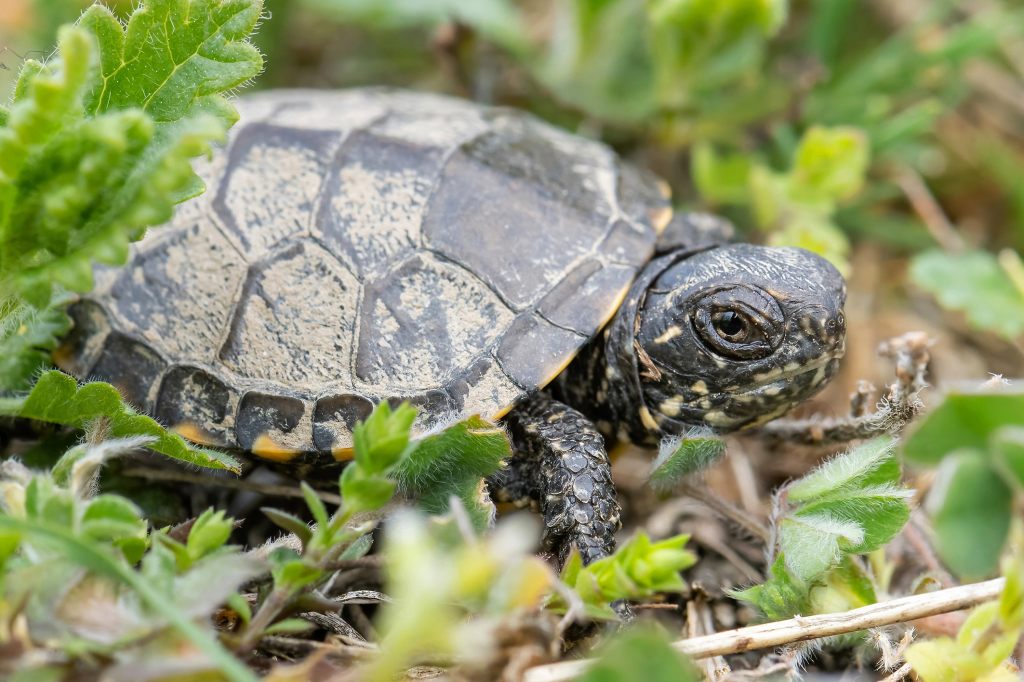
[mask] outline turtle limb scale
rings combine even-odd
[[[538,503],[545,522],[544,544],[546,549],[556,554],[560,564],[564,562],[573,546],[577,548],[585,565],[612,553],[615,545],[614,535],[620,526],[620,511],[611,477],[611,469],[603,438],[597,429],[583,414],[543,394],[538,394],[510,413],[505,420],[517,452],[509,467],[491,479],[492,490],[499,500],[522,504],[529,501]]]

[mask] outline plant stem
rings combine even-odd
[[[676,650],[694,658],[721,656],[854,632],[964,609],[998,598],[1005,587],[1005,577],[984,582],[945,589],[870,605],[844,612],[805,616],[676,641],[673,645]],[[538,666],[527,671],[524,680],[528,682],[563,682],[574,679],[584,672],[594,660],[578,660]]]

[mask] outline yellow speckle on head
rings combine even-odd
[[[288,462],[302,453],[298,450],[284,446],[276,442],[266,434],[262,434],[256,438],[251,449],[253,454],[265,459],[278,462]]]
[[[722,411],[716,411],[707,412],[704,417],[705,421],[714,426],[727,426],[732,424],[734,420],[730,418]]]
[[[682,402],[683,402],[682,397],[677,395],[662,402],[659,406],[659,411],[663,414],[670,417],[675,417],[679,415]]]
[[[693,392],[700,395],[704,395],[708,394],[708,388],[704,380],[698,380],[690,387]]]
[[[663,344],[680,335],[682,332],[681,328],[675,325],[671,325],[662,334],[655,338],[655,344]]]
[[[224,445],[220,442],[215,439],[206,431],[202,429],[195,424],[190,422],[183,422],[171,427],[171,430],[187,440],[201,445],[212,446]]]
[[[787,363],[784,367],[784,371],[789,373],[794,372],[800,368],[800,363],[794,361],[794,362]]]
[[[660,428],[658,424],[653,418],[650,412],[646,406],[641,406],[639,409],[639,418],[644,427],[655,432]]]

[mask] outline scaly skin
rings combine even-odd
[[[611,469],[603,438],[596,428],[583,414],[540,393],[509,414],[505,420],[518,453],[507,468],[490,480],[496,499],[519,504],[538,503],[545,522],[545,547],[558,555],[559,562],[563,564],[572,546],[578,548],[585,565],[614,551],[614,535],[620,526],[620,511],[611,477]]]

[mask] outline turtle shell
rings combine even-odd
[[[153,230],[134,247],[126,268],[97,268],[97,288],[72,307],[76,327],[57,356],[60,365],[80,377],[112,381],[131,402],[196,443],[248,450],[283,462],[303,453],[332,453],[341,460],[350,453],[353,426],[380,401],[408,399],[420,408],[420,430],[455,415],[501,416],[528,392],[549,383],[613,314],[640,267],[648,260],[669,214],[665,193],[654,178],[620,162],[606,146],[562,132],[524,114],[434,95],[366,88],[342,92],[276,91],[241,99],[241,118],[226,147],[201,166],[207,193],[182,205],[169,225]]]

